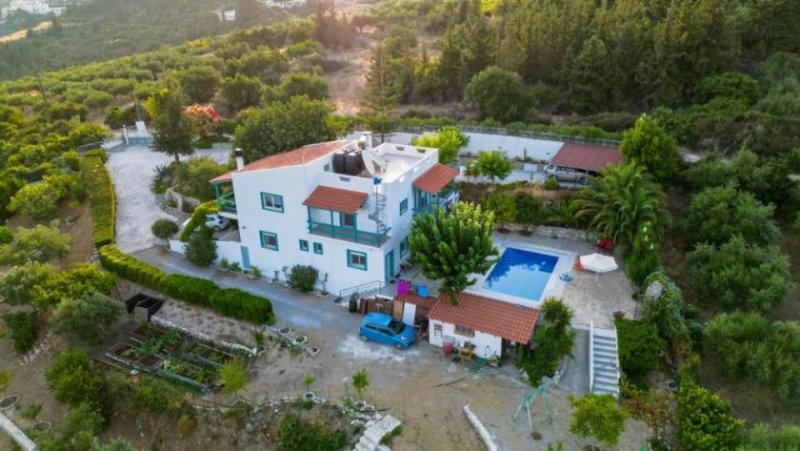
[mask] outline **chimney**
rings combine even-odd
[[[237,171],[242,171],[245,165],[244,162],[243,152],[241,148],[236,148],[234,153],[235,155],[236,167]]]

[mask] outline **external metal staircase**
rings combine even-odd
[[[384,210],[386,206],[386,195],[379,192],[378,190],[378,186],[376,186],[374,196],[374,210],[367,216],[376,223],[377,227],[376,234],[382,235],[388,231],[388,229],[383,219],[384,214]]]
[[[592,322],[590,326],[590,392],[597,394],[611,394],[617,398],[620,392],[619,387],[620,374],[616,329],[611,329],[595,328]]]

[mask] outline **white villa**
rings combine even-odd
[[[311,265],[319,271],[319,285],[334,293],[361,285],[390,281],[399,273],[401,263],[408,258],[408,238],[414,214],[437,206],[446,207],[459,199],[453,183],[458,171],[439,163],[437,149],[385,143],[373,148],[371,134],[365,133],[356,141],[335,141],[310,145],[245,164],[240,150],[236,155],[237,169],[211,180],[216,190],[221,215],[238,221],[240,242],[218,242],[218,254],[232,262],[238,261],[244,270],[255,264],[269,277],[285,278],[293,265]]]

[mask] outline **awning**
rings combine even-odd
[[[303,203],[303,205],[310,207],[352,214],[356,213],[368,198],[368,194],[366,193],[325,186],[318,186],[308,197]]]
[[[451,182],[458,175],[458,171],[448,166],[438,163],[436,164],[416,179],[414,180],[413,185],[416,188],[433,195],[439,192]]]

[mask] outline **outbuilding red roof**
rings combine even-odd
[[[429,313],[429,320],[436,320],[468,328],[519,343],[526,344],[531,340],[539,314],[538,310],[467,293],[461,293],[457,295],[458,305],[452,305],[447,294],[441,293]]]
[[[322,143],[312,144],[295,149],[265,157],[248,164],[240,171],[234,170],[212,179],[210,183],[216,183],[230,181],[234,173],[241,172],[255,171],[290,166],[294,166],[308,163],[328,154],[345,146],[349,141],[334,141]]]
[[[458,171],[448,166],[438,163],[436,164],[416,179],[413,181],[413,186],[430,194],[436,194],[446,186],[458,175]]]
[[[306,206],[351,214],[356,213],[368,197],[367,193],[348,190],[324,186],[318,186],[302,204]]]
[[[563,145],[551,161],[555,165],[597,172],[609,165],[616,164],[622,162],[623,156],[616,147],[575,143],[568,142]]]

